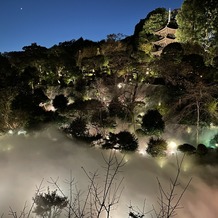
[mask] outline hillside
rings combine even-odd
[[[107,39],[97,42],[86,40],[82,38],[60,43],[49,48],[43,47],[34,43],[28,46],[23,47],[23,51],[3,53],[0,57],[0,84],[2,97],[0,107],[1,112],[0,132],[5,133],[12,131],[16,132],[22,129],[30,131],[49,123],[53,123],[59,126],[63,131],[72,136],[93,144],[97,144],[103,147],[124,150],[136,150],[138,146],[138,140],[142,137],[161,137],[167,125],[183,125],[195,128],[195,148],[199,143],[200,130],[204,127],[216,126],[218,121],[217,116],[217,72],[218,68],[217,61],[217,56],[209,56],[207,50],[199,44],[176,41],[162,47],[160,57],[153,54],[159,49],[154,42],[161,40],[161,36],[154,33],[166,26],[175,30],[179,28],[176,18],[179,11],[174,9],[169,20],[169,12],[163,8],[158,8],[151,12],[135,26],[134,35],[126,37],[121,34],[109,34]],[[161,150],[160,155],[165,154],[166,146]]]

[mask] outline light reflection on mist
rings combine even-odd
[[[44,186],[46,192],[47,182],[51,177],[55,179],[59,176],[59,180],[65,193],[68,193],[69,189],[67,185],[64,181],[69,178],[70,172],[72,169],[72,174],[81,189],[87,189],[87,180],[81,167],[93,172],[103,165],[102,151],[107,156],[110,151],[103,151],[99,149],[91,148],[79,142],[69,139],[53,127],[39,133],[27,136],[7,136],[1,137],[0,152],[0,170],[1,174],[0,185],[0,215],[4,212],[6,218],[10,207],[17,211],[21,211],[26,201],[30,207],[32,198],[34,195],[36,187],[44,177],[45,182]],[[131,204],[142,208],[144,200],[146,199],[146,205],[145,210],[149,211],[152,207],[157,205],[158,187],[156,178],[158,177],[166,189],[169,188],[169,180],[175,176],[176,172],[175,155],[170,156],[166,159],[162,159],[156,160],[148,156],[135,153],[126,155],[125,160],[126,164],[121,175],[125,177],[124,184],[124,191],[120,200],[119,207],[113,213],[113,218],[128,217],[128,206]],[[182,199],[181,204],[184,208],[177,211],[179,218],[205,217],[212,218],[217,217],[218,211],[216,203],[218,200],[218,193],[217,180],[218,170],[216,166],[200,166],[195,164],[192,160],[192,156],[187,156],[183,165],[180,183],[181,187],[176,191],[180,192],[184,188],[190,177],[194,179]],[[123,155],[118,152],[117,155]]]

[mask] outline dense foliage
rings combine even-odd
[[[154,157],[162,157],[166,156],[167,147],[167,143],[164,139],[160,138],[155,138],[151,137],[149,140],[147,150],[146,150],[148,154],[149,154]]]
[[[134,135],[130,133],[127,131],[123,131],[121,132],[117,133],[119,134],[110,133],[109,136],[102,145],[102,148],[107,149],[115,149],[125,151],[134,151],[138,148],[138,144],[137,140]]]
[[[196,43],[202,46],[210,52],[217,55],[217,44],[218,30],[217,26],[218,18],[218,2],[215,0],[202,0],[198,1],[194,0],[185,0],[177,17],[177,21],[179,26],[177,33],[177,37],[179,41],[183,42],[187,42]]]
[[[196,145],[200,144],[199,137],[201,126],[218,125],[218,113],[217,104],[218,90],[217,86],[218,54],[216,46],[217,32],[216,20],[217,4],[214,0],[201,1],[205,7],[200,7],[196,0],[185,0],[181,9],[172,11],[169,21],[169,12],[163,8],[158,8],[151,12],[136,25],[134,35],[125,37],[121,34],[111,34],[104,40],[97,42],[81,39],[59,43],[50,48],[46,48],[34,43],[24,47],[22,51],[16,52],[11,52],[0,54],[0,93],[2,97],[0,101],[0,132],[22,129],[33,128],[49,122],[55,122],[73,137],[82,138],[89,142],[101,139],[106,141],[104,148],[117,148],[121,150],[136,150],[138,145],[137,138],[142,132],[146,135],[160,135],[164,132],[166,123],[192,125],[196,126]],[[153,55],[155,49],[154,42],[161,39],[154,32],[166,26],[172,28],[177,28],[177,41],[164,47],[160,56]],[[207,24],[212,17],[211,25]],[[198,148],[203,152],[203,146]],[[155,140],[149,143],[154,144]]]
[[[165,125],[161,115],[158,110],[148,110],[148,112],[143,116],[142,121],[142,125],[141,125],[143,130],[145,134],[150,135],[157,135],[161,134],[164,130]]]

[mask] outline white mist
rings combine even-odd
[[[103,164],[102,152],[106,157],[110,152],[95,148],[91,148],[86,145],[70,139],[54,128],[49,128],[44,131],[38,133],[31,136],[2,136],[0,143],[0,215],[4,213],[4,217],[8,217],[10,207],[19,213],[23,208],[26,201],[30,207],[36,188],[44,178],[43,185],[45,189],[50,185],[47,182],[51,177],[55,179],[59,177],[59,181],[66,194],[69,190],[67,185],[64,181],[69,178],[71,170],[73,176],[81,189],[86,189],[88,184],[87,179],[81,167],[93,172],[97,169],[100,169]],[[150,157],[135,153],[136,154],[126,155],[126,163],[121,176],[124,176],[124,190],[118,208],[113,213],[113,218],[128,217],[129,205],[137,206],[142,209],[144,200],[146,199],[146,205],[145,210],[149,211],[152,207],[157,205],[158,189],[157,180],[157,176],[164,187],[168,190],[170,178],[173,179],[176,173],[176,165],[175,156],[169,157],[165,160],[158,161]],[[182,218],[216,218],[218,213],[218,208],[216,204],[218,201],[218,167],[210,165],[199,166],[192,161],[192,157],[187,157],[184,162],[180,179],[181,186],[177,189],[178,195],[192,176],[192,181],[180,204],[183,208],[177,211],[177,217]]]

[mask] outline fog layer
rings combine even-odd
[[[88,171],[94,171],[101,168],[103,164],[102,152],[107,157],[110,151],[104,151],[100,149],[90,147],[74,140],[69,139],[55,128],[49,128],[45,130],[31,135],[2,136],[0,143],[0,170],[1,174],[0,185],[0,215],[4,213],[4,217],[8,217],[10,206],[15,211],[20,212],[25,203],[30,207],[37,186],[44,179],[43,186],[46,188],[51,177],[55,179],[58,178],[63,190],[67,195],[68,189],[65,180],[69,178],[71,170],[73,176],[81,189],[86,189],[88,184],[87,179],[81,167],[83,167]],[[117,209],[113,213],[113,218],[128,217],[128,213],[130,204],[142,208],[144,200],[146,199],[146,205],[145,210],[149,211],[153,204],[156,208],[159,191],[158,190],[157,177],[167,191],[169,187],[170,179],[175,177],[176,171],[176,163],[175,154],[163,160],[156,160],[150,157],[136,153],[126,155],[125,158],[126,163],[121,174],[124,178],[123,186],[124,190]],[[192,176],[192,181],[187,190],[180,204],[183,208],[177,211],[177,217],[182,218],[202,217],[213,218],[217,217],[218,209],[216,202],[218,202],[218,170],[216,166],[210,165],[198,165],[193,161],[193,157],[190,156],[185,158],[182,168],[180,183],[177,191],[178,195]],[[123,156],[118,153],[117,156]]]

